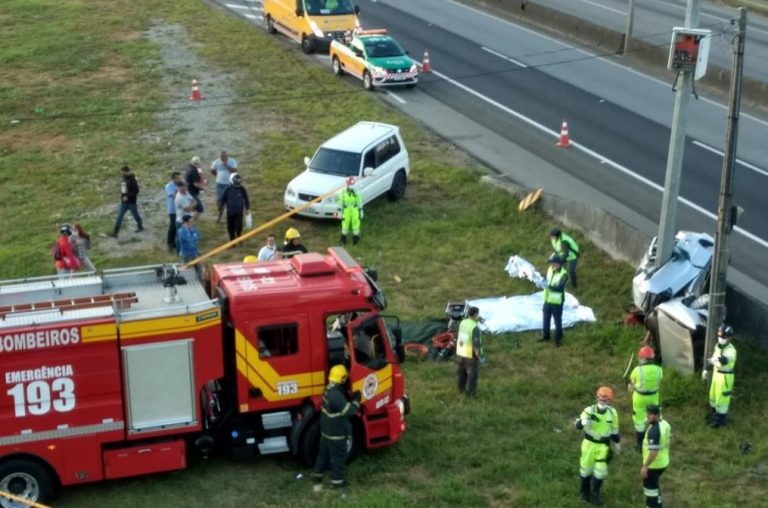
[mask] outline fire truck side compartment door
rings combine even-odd
[[[197,424],[194,385],[193,341],[189,339],[122,347],[126,398],[126,413],[128,421],[128,432],[133,433],[170,426],[181,427]]]

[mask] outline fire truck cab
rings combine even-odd
[[[351,451],[395,444],[403,434],[408,403],[398,357],[403,348],[397,327],[387,327],[378,312],[384,308],[384,297],[372,279],[342,248],[331,248],[327,255],[311,253],[273,262],[212,265],[207,286],[190,270],[180,271],[174,264],[109,270],[62,279],[50,277],[0,282],[0,425],[0,490],[28,503],[49,501],[56,487],[186,468],[187,450],[194,447],[206,454],[219,447],[240,458],[288,451],[311,462],[316,453],[319,436],[318,414],[329,368],[343,362],[350,371],[348,390],[362,392],[363,403],[348,444]],[[17,506],[0,494],[0,507]]]

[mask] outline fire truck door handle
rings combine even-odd
[[[141,449],[137,451],[138,454],[147,453],[151,452],[153,450],[150,448],[146,448],[148,449]]]

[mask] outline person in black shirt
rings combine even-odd
[[[140,232],[144,231],[142,219],[138,212],[137,205],[137,197],[140,191],[139,185],[137,179],[128,166],[123,166],[121,169],[122,176],[121,185],[121,201],[119,207],[117,216],[112,234],[107,235],[116,238],[121,228],[123,218],[126,212],[130,212],[137,224],[136,232]]]
[[[248,194],[246,190],[242,185],[241,178],[238,173],[233,173],[230,178],[230,184],[224,191],[218,204],[219,212],[226,206],[227,210],[227,227],[230,241],[241,236],[243,228],[243,216],[249,212],[250,204]]]
[[[196,200],[196,212],[199,214],[204,211],[202,200],[199,196],[201,191],[204,191],[206,183],[201,170],[202,164],[199,157],[195,156],[191,160],[185,172],[185,176],[184,177],[190,194]]]

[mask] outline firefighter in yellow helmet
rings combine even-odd
[[[360,408],[361,395],[359,391],[353,394],[352,401],[348,400],[345,385],[348,375],[345,365],[336,365],[331,368],[328,378],[329,382],[323,394],[320,422],[321,434],[319,452],[313,470],[313,478],[315,482],[314,491],[318,492],[322,490],[322,483],[325,472],[331,470],[331,487],[338,488],[346,486],[345,472],[348,448],[348,439],[353,439],[350,419]]]
[[[600,386],[596,394],[596,403],[585,408],[575,423],[577,429],[585,431],[581,446],[580,471],[582,501],[591,502],[595,505],[600,505],[600,492],[602,484],[608,472],[608,463],[611,459],[612,453],[610,443],[614,442],[614,449],[617,454],[621,451],[619,428],[619,421],[617,411],[611,405],[614,395],[613,390],[607,386]]]
[[[245,263],[254,263],[258,261],[258,259],[256,256],[252,255],[248,255],[244,257],[242,262]]]
[[[283,258],[289,258],[299,254],[308,252],[307,248],[301,243],[301,236],[299,232],[296,228],[291,227],[286,231],[284,243],[281,252]]]
[[[353,244],[357,244],[360,238],[361,220],[363,217],[363,205],[361,195],[354,189],[355,179],[351,175],[346,181],[346,187],[341,190],[338,198],[339,210],[339,216],[342,222],[340,240],[342,244],[346,244],[348,235],[351,229],[353,237]]]

